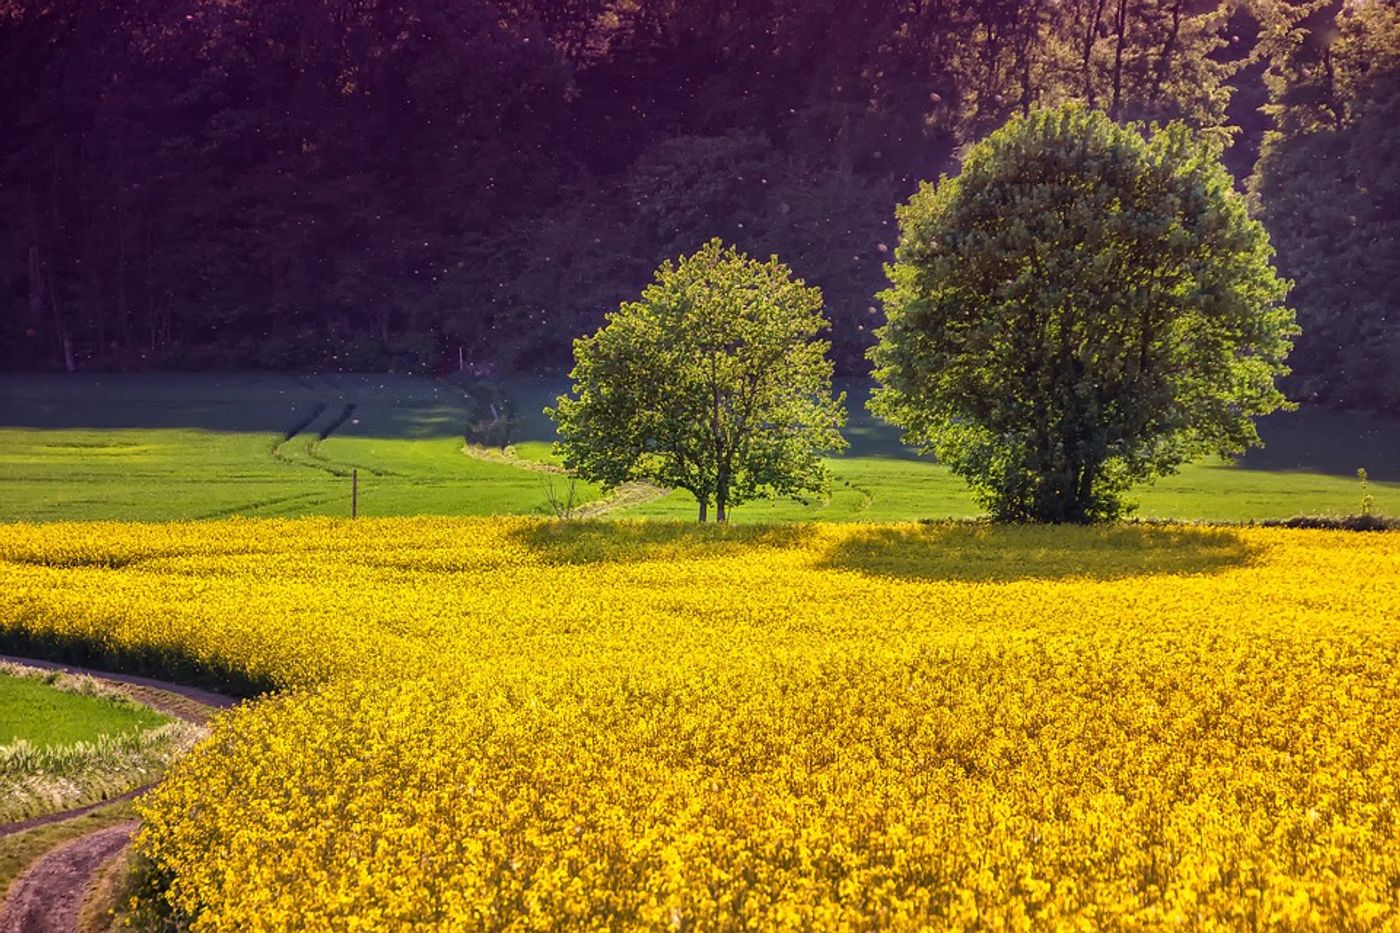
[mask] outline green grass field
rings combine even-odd
[[[167,722],[168,718],[144,706],[62,690],[45,683],[42,679],[0,673],[0,747],[22,739],[37,747],[53,747],[81,741],[93,741],[100,735],[114,736],[139,732]]]
[[[518,457],[557,465],[549,450],[553,426],[540,410],[567,386],[562,379],[518,379],[499,382],[488,395],[444,381],[393,375],[0,375],[0,521],[181,520],[231,516],[345,515],[350,511],[351,470],[358,470],[361,515],[551,513],[549,486],[563,487],[559,477],[466,455],[464,437],[511,408],[516,413],[508,436]],[[1363,495],[1354,471],[1367,468],[1377,510],[1400,515],[1400,422],[1354,413],[1304,411],[1270,416],[1260,426],[1267,446],[1235,463],[1199,463],[1136,493],[1140,517],[1240,521],[1356,513]],[[897,432],[865,413],[866,384],[848,381],[851,449],[831,462],[834,481],[830,497],[809,503],[761,502],[741,506],[732,513],[735,521],[852,520],[878,521],[975,516],[979,510],[959,479],[900,445]],[[651,502],[615,509],[613,516],[690,518],[696,509],[688,494],[676,493]],[[601,491],[585,484],[578,490],[581,503],[596,499]]]
[[[124,692],[82,675],[58,674],[6,663],[0,665],[0,821],[6,823],[62,811],[108,799],[153,781],[203,734],[201,728],[138,703]]]
[[[548,511],[545,475],[463,456],[464,431],[474,412],[465,392],[451,384],[396,376],[76,376],[0,376],[0,520],[173,520],[241,516],[348,515],[352,469],[359,469],[359,510],[362,515],[531,513]],[[599,491],[587,486],[583,497],[595,499]]]

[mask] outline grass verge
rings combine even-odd
[[[5,741],[0,746],[0,821],[11,822],[71,809],[114,797],[154,780],[175,758],[186,752],[204,732],[199,726],[174,720],[138,703],[120,690],[90,677],[0,662],[0,735]]]
[[[202,736],[202,729],[183,722],[172,722],[135,734],[110,736],[58,746],[36,746],[22,740],[0,747],[0,821],[12,822],[74,808],[116,796],[155,780],[171,762],[186,752]]]
[[[105,864],[96,872],[88,889],[77,919],[76,933],[112,933],[116,931],[135,929],[155,930],[162,928],[158,923],[142,922],[147,918],[131,913],[132,898],[137,892],[140,860],[128,848]]]
[[[21,741],[35,748],[47,748],[142,731],[164,724],[168,718],[89,678],[66,677],[56,672],[42,672],[0,663],[0,750]]]

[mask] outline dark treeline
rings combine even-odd
[[[1226,158],[1272,231],[1305,330],[1294,356],[1293,396],[1347,405],[1395,405],[1400,395],[1400,15],[1393,0],[1342,2],[1146,0],[167,0],[129,4],[70,0],[0,0],[0,364],[75,368],[348,368],[521,370],[564,365],[570,342],[647,281],[658,263],[718,235],[756,256],[774,253],[825,292],[838,366],[861,373],[894,232],[893,205],[955,162],[960,147],[1026,108],[1079,98],[1121,120],[1184,119],[1230,146]]]

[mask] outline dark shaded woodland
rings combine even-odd
[[[571,341],[648,280],[656,264],[718,235],[755,255],[774,253],[825,293],[839,369],[861,374],[894,233],[893,205],[955,163],[958,150],[1020,110],[1079,98],[1121,120],[1183,119],[1229,146],[1225,157],[1271,231],[1303,326],[1288,390],[1296,398],[1354,407],[1400,406],[1400,9],[1393,0],[1337,2],[1142,0],[161,0],[136,4],[65,0],[0,0],[0,366],[132,369],[321,368],[499,372],[564,368]]]

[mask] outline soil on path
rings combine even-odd
[[[79,914],[99,869],[126,847],[140,822],[128,821],[98,830],[52,849],[30,866],[13,884],[0,907],[0,933],[74,933]],[[0,655],[0,660],[34,667],[78,673],[119,685],[137,701],[168,714],[202,726],[218,709],[231,707],[238,701],[222,695],[147,678],[115,674],[73,666]],[[0,836],[72,818],[144,792],[149,786],[85,807],[0,826]]]
[[[109,860],[119,855],[129,842],[139,825],[138,821],[129,821],[99,830],[59,847],[45,855],[15,882],[0,910],[0,933],[75,933],[79,914],[97,871]]]

